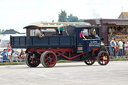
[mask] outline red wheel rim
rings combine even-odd
[[[106,53],[101,53],[101,55],[99,57],[99,61],[102,65],[106,65],[109,61],[109,55]]]
[[[46,65],[50,67],[54,66],[56,63],[56,57],[53,53],[50,53],[46,54],[46,55],[44,59]]]

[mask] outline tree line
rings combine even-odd
[[[76,16],[75,16],[72,14],[71,14],[67,16],[67,14],[65,10],[63,11],[62,9],[61,11],[58,15],[58,22],[84,22],[84,19],[80,19]]]
[[[7,30],[1,29],[0,30],[0,34],[6,31]]]

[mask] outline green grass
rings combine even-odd
[[[0,63],[0,65],[22,65],[26,63],[24,62],[3,62],[5,63]]]
[[[110,61],[128,61],[128,58],[124,58],[123,56],[123,58],[118,57],[110,59]]]

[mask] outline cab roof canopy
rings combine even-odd
[[[85,25],[90,26],[90,23],[82,22],[34,22],[36,23],[32,23],[25,27],[23,28],[26,29],[37,29],[41,27],[42,28],[56,28],[60,26],[62,26],[66,24],[71,25]]]

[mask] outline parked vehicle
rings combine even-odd
[[[109,56],[106,49],[104,48],[103,43],[101,46],[101,41],[100,37],[98,37],[95,36],[91,34],[92,29],[95,29],[97,33],[97,36],[99,35],[98,29],[99,30],[103,28],[95,26],[87,25],[69,25],[68,30],[68,32],[70,36],[68,36],[64,33],[63,34],[62,36],[56,35],[55,36],[55,31],[50,33],[50,36],[46,35],[42,38],[37,37],[39,36],[33,36],[35,35],[31,33],[32,31],[30,30],[35,30],[39,28],[38,26],[29,26],[25,27],[27,31],[27,36],[11,36],[11,38],[10,39],[12,48],[26,48],[26,55],[27,53],[26,60],[26,64],[30,67],[37,67],[40,63],[45,67],[54,67],[57,61],[62,59],[65,60],[75,60],[79,61],[83,60],[87,65],[91,65],[94,64],[94,63],[97,58],[98,63],[101,65],[107,65],[109,61]],[[80,32],[83,32],[83,35],[85,32],[87,40],[83,40],[82,37],[79,36]],[[45,34],[46,30],[44,33]],[[62,31],[64,32],[66,31]],[[53,36],[52,34],[53,32]],[[33,32],[34,34],[34,31]]]

